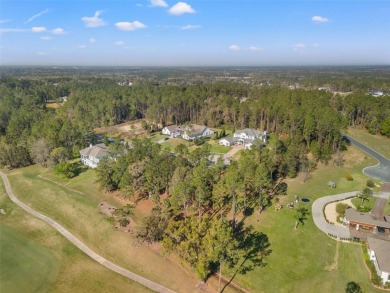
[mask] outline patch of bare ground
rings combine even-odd
[[[114,221],[114,229],[121,232],[128,232],[126,233],[132,232],[135,226],[136,226],[135,221],[129,216],[131,215],[120,215],[119,211],[121,210],[112,205],[104,201],[103,201],[99,203],[99,211],[106,216],[113,219]],[[123,220],[125,224],[121,224]]]
[[[100,135],[120,136],[123,138],[128,139],[132,139],[146,136],[147,135],[147,131],[142,127],[141,122],[145,120],[141,119],[140,119],[138,120],[130,121],[123,123],[115,125],[97,128],[94,129],[94,133]]]

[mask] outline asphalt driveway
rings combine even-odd
[[[347,135],[344,135],[351,143],[365,152],[379,161],[378,165],[374,166],[367,167],[363,169],[363,173],[372,178],[375,179],[388,183],[390,183],[390,160],[389,160],[380,154],[369,147],[363,144],[351,137]]]

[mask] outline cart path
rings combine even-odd
[[[58,223],[52,219],[44,215],[37,212],[29,206],[17,199],[12,190],[10,183],[8,179],[4,173],[0,171],[0,175],[4,183],[5,189],[8,196],[14,203],[35,217],[40,219],[44,221],[53,227],[66,238],[76,246],[82,251],[94,260],[101,264],[107,268],[135,281],[157,292],[162,292],[173,293],[175,292],[161,285],[123,268],[113,263],[99,255],[92,250],[83,243],[78,239],[71,233]]]

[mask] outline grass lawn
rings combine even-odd
[[[387,202],[387,203],[384,210],[384,214],[386,215],[390,215],[390,198]]]
[[[54,256],[49,249],[43,247],[28,238],[16,230],[4,224],[0,224],[0,279],[0,292],[39,292],[46,291],[50,285],[56,278],[59,268],[59,262]]]
[[[373,135],[369,133],[366,130],[353,128],[349,128],[347,133],[354,138],[365,144],[389,159],[390,159],[390,138],[384,137],[386,136],[377,135]]]
[[[165,135],[164,135],[158,132],[155,133],[151,134],[150,139],[151,141],[155,143],[160,140],[169,136]]]
[[[7,175],[11,183],[14,193],[23,201],[38,211],[51,217],[67,228],[77,237],[97,253],[117,264],[179,292],[195,292],[198,281],[192,270],[184,269],[175,258],[162,256],[158,250],[147,246],[135,246],[129,234],[115,231],[111,223],[102,215],[98,211],[98,205],[100,201],[105,200],[115,205],[120,205],[113,197],[102,192],[95,180],[95,171],[89,170],[70,180],[60,178],[53,174],[47,169],[35,165],[30,167],[9,171]],[[130,285],[125,289],[122,281],[118,280],[118,291],[114,287],[106,292],[130,292],[137,291],[137,286],[142,287],[141,285]],[[96,278],[92,275],[88,275],[89,281],[98,283],[109,278],[114,280],[123,278],[130,284],[125,278],[107,273],[107,278],[96,273]],[[82,191],[84,195],[73,192],[46,180],[39,178],[40,174],[45,177],[63,183],[68,187]],[[76,249],[77,256],[71,261],[80,261],[84,258],[90,259]],[[93,262],[83,267],[97,266],[102,274],[108,270]],[[85,271],[77,268],[77,273],[86,275],[90,270],[86,268]],[[67,274],[70,282],[74,276],[78,281],[78,276]],[[91,290],[101,292],[98,285],[90,287],[98,290]],[[47,233],[56,234],[50,226]],[[26,227],[20,227],[19,231],[24,229]],[[62,287],[67,286],[63,281]],[[41,222],[36,219],[32,222]]]
[[[371,196],[367,199],[369,200],[364,201],[363,206],[365,209],[370,210],[372,209],[375,203],[376,199],[375,197]],[[355,207],[356,208],[360,207],[362,203],[362,200],[359,198],[355,198],[351,200],[351,201]]]
[[[383,292],[370,286],[369,275],[364,263],[360,246],[356,244],[349,244],[339,243],[326,235],[315,226],[310,214],[304,225],[300,225],[297,230],[294,230],[294,210],[285,208],[275,213],[272,205],[260,215],[255,212],[253,216],[246,219],[246,224],[254,226],[256,230],[266,233],[270,240],[272,252],[266,261],[267,265],[262,268],[258,267],[244,275],[237,275],[234,280],[251,292],[344,292],[346,284],[350,281],[357,281],[365,292]],[[330,164],[319,166],[309,181],[302,183],[300,178],[286,180],[289,186],[287,196],[281,196],[280,202],[284,204],[293,200],[293,195],[297,194],[301,197],[310,198],[310,203],[302,203],[310,209],[314,200],[320,197],[355,190],[360,190],[368,178],[362,172],[362,168],[374,162],[372,158],[365,158],[361,151],[351,146],[346,157],[345,167],[337,167]],[[333,189],[326,187],[329,180],[336,182],[337,187]],[[345,173],[350,173],[355,180],[348,182],[344,177]]]
[[[147,288],[105,268],[88,257],[46,223],[31,216],[17,206],[6,196],[2,181],[0,181],[0,207],[5,210],[6,215],[0,215],[0,292],[90,292],[150,292]]]

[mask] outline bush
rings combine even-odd
[[[63,162],[58,164],[54,167],[54,173],[57,175],[65,176],[64,177],[69,179],[75,177],[76,175],[76,170],[74,164],[66,163],[67,162]]]
[[[346,173],[348,174],[345,174],[345,177],[347,181],[353,181],[354,180],[351,174],[350,173]]]
[[[345,210],[349,208],[349,205],[344,203],[337,203],[336,206],[336,211],[340,216],[344,216],[345,214]]]
[[[194,140],[194,144],[197,146],[199,146],[205,143],[205,139],[203,138],[195,138]]]
[[[373,188],[375,187],[375,184],[373,180],[372,179],[368,179],[366,183],[367,188],[368,187]]]

